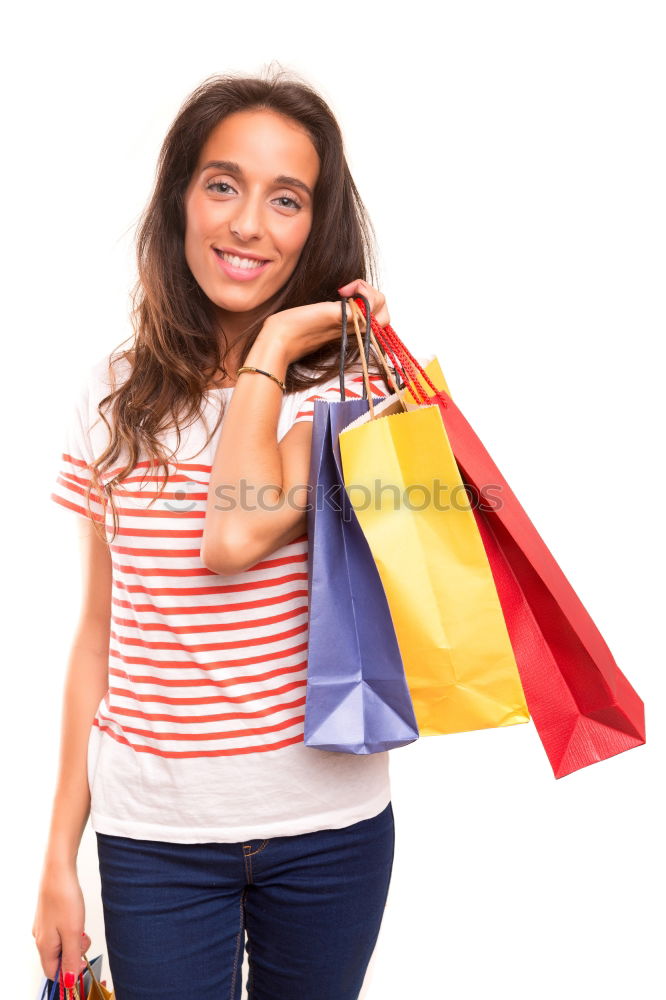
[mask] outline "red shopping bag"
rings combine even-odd
[[[528,706],[556,779],[645,743],[644,703],[619,668],[599,630],[476,433],[447,392],[435,386],[389,325],[383,328],[371,317],[372,330],[394,365],[400,367],[403,380],[420,405],[438,405],[463,482],[470,493],[475,516],[493,574]],[[500,485],[500,505],[494,490]],[[423,388],[422,378],[431,391]],[[486,490],[492,483],[493,494]]]

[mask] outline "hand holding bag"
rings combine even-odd
[[[90,962],[85,954],[86,969],[81,972],[75,985],[69,989],[65,988],[61,972],[62,955],[59,959],[55,980],[44,977],[38,993],[37,1000],[55,1000],[57,995],[58,1000],[114,1000],[114,992],[108,990],[104,984],[99,981],[98,977],[101,973],[102,963],[102,956],[98,955]]]

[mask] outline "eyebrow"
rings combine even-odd
[[[201,169],[201,173],[210,168],[215,168],[234,175],[242,176],[243,172],[239,164],[233,161],[223,160],[210,160]],[[273,183],[280,185],[281,184],[295,187],[305,191],[312,198],[312,190],[307,184],[297,178],[286,175],[278,175],[274,179]]]

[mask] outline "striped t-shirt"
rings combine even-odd
[[[180,447],[174,431],[162,435],[169,461],[169,482],[152,506],[163,482],[163,468],[147,476],[148,460],[139,463],[130,475],[112,487],[119,527],[110,548],[113,574],[108,689],[99,703],[89,734],[87,765],[93,829],[102,833],[172,842],[234,842],[343,827],[378,814],[390,801],[389,752],[361,756],[305,747],[304,730],[308,640],[308,538],[306,533],[234,576],[220,576],[203,565],[200,551],[211,469],[222,424],[205,445],[219,413],[221,397],[229,401],[234,387],[210,390],[205,394],[204,417],[181,429]],[[52,500],[86,517],[85,495],[90,463],[107,447],[108,433],[96,404],[112,390],[106,355],[92,366],[71,411]],[[312,420],[315,398],[340,399],[338,376],[312,389],[283,396],[277,440],[298,420]],[[105,524],[110,539],[113,523],[108,499],[91,495],[92,516]],[[362,395],[362,375],[346,373],[346,394],[357,398]],[[124,466],[124,459],[101,474],[107,485]],[[373,397],[387,394],[380,376],[373,378]],[[127,360],[113,370],[127,375]]]

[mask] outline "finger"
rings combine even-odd
[[[345,285],[340,287],[337,292],[346,297],[352,297],[360,294],[366,297],[370,304],[370,310],[381,327],[385,326],[390,323],[390,316],[386,304],[385,296],[378,290],[362,279],[357,279]]]
[[[381,327],[384,327],[390,323],[390,316],[383,295],[379,292],[377,302],[373,303],[368,296],[365,296],[370,303],[370,311],[372,316]],[[365,305],[356,301],[361,328],[365,331]],[[354,295],[350,297],[357,298]]]
[[[371,312],[380,326],[386,326],[390,321],[388,310],[386,304],[386,299],[382,292],[370,286],[367,287],[372,291],[372,296],[366,295],[370,302],[371,308]]]
[[[56,931],[53,935],[48,935],[48,941],[44,934],[39,932],[36,935],[36,943],[44,973],[47,978],[54,980],[57,972],[59,957],[61,953],[61,945],[60,938]]]
[[[80,932],[62,933],[61,936],[63,942],[62,953],[62,961],[61,972],[65,986],[68,986],[68,973],[72,973],[73,981],[76,981],[81,971],[87,967],[85,961],[82,957],[83,952],[87,949],[86,938]]]
[[[371,310],[378,324],[382,327],[384,327],[390,324],[390,317],[385,298],[382,293],[378,293],[378,300],[374,308]]]
[[[363,279],[356,279],[338,288],[338,293],[347,298],[359,294],[364,296],[369,300],[372,312],[374,313],[376,304],[381,293],[367,282]]]
[[[354,316],[360,332],[363,335],[366,329],[365,316],[365,309],[357,302],[355,302],[356,309],[353,309],[348,298],[345,302],[347,314],[347,325],[348,335],[354,336]]]

